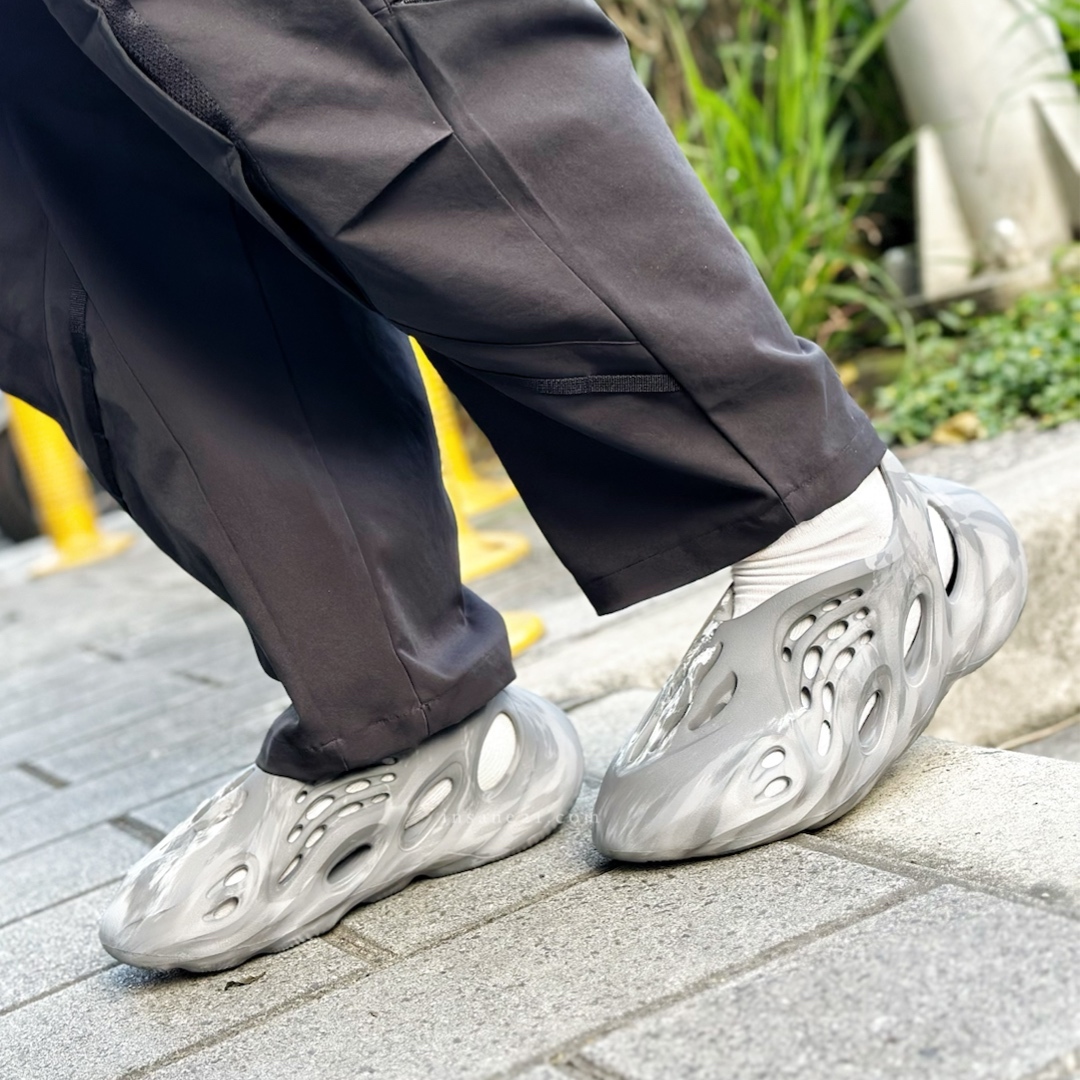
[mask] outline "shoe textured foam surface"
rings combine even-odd
[[[580,744],[570,720],[555,705],[512,686],[463,722],[432,737],[415,750],[328,782],[311,785],[249,767],[203,804],[132,868],[101,921],[102,945],[117,959],[142,967],[221,971],[259,953],[278,951],[329,930],[355,905],[391,894],[419,876],[440,876],[495,860],[536,843],[555,828],[578,794],[583,772]]]
[[[597,847],[608,856],[636,861],[656,861],[731,852],[826,824],[860,801],[886,769],[924,729],[952,682],[983,664],[1007,638],[1020,615],[1026,596],[1026,566],[1018,536],[1000,511],[979,493],[948,481],[911,476],[890,453],[881,466],[895,509],[891,534],[880,552],[791,586],[741,617],[733,618],[730,590],[706,623],[648,713],[611,764],[598,795],[594,832]],[[944,524],[955,563],[946,581],[933,535],[932,514]]]

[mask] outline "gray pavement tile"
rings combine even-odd
[[[45,796],[55,789],[44,782],[17,768],[0,769],[0,812],[10,807],[28,800]]]
[[[109,825],[99,825],[18,856],[4,863],[0,873],[0,925],[5,925],[118,878],[147,851],[147,845]]]
[[[1048,757],[1080,763],[1080,718],[1076,718],[1071,724],[1056,731],[1052,734],[1014,748],[1015,752],[1038,756]]]
[[[655,699],[657,691],[652,689],[630,689],[613,693],[605,697],[574,709],[570,713],[582,743],[586,765],[586,775],[596,781],[602,779],[612,758]]]
[[[36,668],[34,678],[17,691],[11,690],[5,677],[3,683],[6,692],[0,708],[0,730],[5,735],[21,729],[30,728],[59,710],[89,707],[98,702],[123,694],[146,668],[145,665],[126,665],[115,660],[81,651],[67,650],[70,663],[59,665],[50,664]]]
[[[24,1006],[0,1018],[0,1076],[32,1080],[114,1080],[122,1074],[258,1018],[263,1014],[350,976],[360,978],[366,969],[362,962],[318,940],[277,956],[256,958],[240,968],[214,975],[190,976],[174,973],[151,973],[119,965]]]
[[[5,730],[8,726],[19,722],[27,706],[41,690],[43,686],[53,685],[59,680],[65,680],[74,693],[81,687],[95,683],[101,666],[110,662],[101,657],[82,650],[65,650],[59,655],[54,655],[39,663],[26,665],[17,671],[4,673],[2,677],[0,700],[0,731]],[[10,631],[0,630],[0,641],[5,641]]]
[[[247,716],[257,709],[267,709],[270,713],[266,727],[287,703],[282,687],[259,670],[251,673],[251,680],[232,687],[210,689],[202,686],[193,694],[191,685],[173,702],[157,700],[156,704],[120,724],[49,752],[29,755],[31,762],[74,784],[152,757],[158,758],[187,743],[192,743],[229,724],[233,716]],[[144,701],[150,701],[155,687],[147,686],[144,693]]]
[[[591,844],[591,824],[595,790],[586,789],[560,828],[543,842],[513,857],[446,878],[424,880],[377,904],[357,908],[344,922],[344,929],[357,933],[402,956],[495,918],[498,914],[518,908],[597,873],[609,864]]]
[[[1080,768],[1074,763],[922,739],[895,765],[862,805],[817,836],[848,851],[899,861],[1080,910]]]
[[[116,774],[108,773],[51,793],[36,806],[14,806],[0,817],[0,861],[85,827],[126,814],[142,805],[186,789],[203,780],[229,769],[238,770],[255,759],[268,723],[266,712],[258,712],[253,717],[237,721],[224,732],[207,735],[192,743],[182,745],[160,756],[139,761]]]
[[[82,702],[67,699],[62,687],[41,694],[48,704],[26,716],[20,727],[0,734],[0,765],[13,764],[46,753],[55,748],[63,748],[100,733],[115,731],[142,717],[162,712],[182,703],[206,696],[208,688],[160,671],[133,670],[125,681],[108,692],[96,693]]]
[[[556,1047],[643,1006],[690,987],[705,976],[743,964],[763,951],[838,919],[853,919],[911,886],[906,879],[782,844],[732,857],[672,867],[611,871],[397,963],[380,968],[362,981],[232,1037],[154,1073],[155,1080],[250,1075],[265,1080],[342,1080],[359,1076],[397,1080],[483,1077],[536,1060]]]
[[[161,659],[185,654],[201,643],[206,646],[244,641],[251,647],[243,622],[233,610],[222,603],[216,601],[212,606],[197,605],[172,618],[156,620],[138,635],[116,635],[115,642],[108,637],[103,638],[103,645],[128,659]]]
[[[62,903],[0,929],[0,956],[12,957],[15,962],[0,965],[0,1013],[56,988],[109,967],[115,963],[100,945],[97,932],[99,918],[115,889],[110,885]]]
[[[170,669],[226,685],[235,685],[249,682],[256,677],[268,679],[259,664],[250,639],[245,634],[244,638],[223,641],[216,647],[199,646],[170,658]]]
[[[722,1076],[727,1080],[945,1080],[1020,1080],[1055,1056],[1076,1046],[1080,1038],[1080,924],[1064,917],[947,885],[862,921],[724,985],[711,988],[592,1043],[580,1055],[588,1062],[632,1080],[692,1080]]]

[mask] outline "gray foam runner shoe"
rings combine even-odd
[[[598,796],[593,834],[598,849],[612,857],[633,861],[658,861],[732,852],[826,824],[853,807],[926,726],[952,682],[983,664],[1004,643],[1019,617],[1026,597],[1026,565],[1018,537],[1001,512],[979,493],[951,482],[909,475],[892,454],[887,454],[881,468],[894,502],[894,526],[888,543],[876,557],[851,563],[787,589],[738,619],[732,619],[730,590],[701,631],[645,718],[611,763]],[[941,514],[955,547],[956,568],[951,585],[940,580],[927,506]]]
[[[581,746],[569,718],[553,704],[522,690],[510,687],[459,725],[433,736],[415,750],[330,782],[308,785],[250,767],[208,800],[132,868],[101,921],[102,945],[117,959],[140,967],[208,971],[230,968],[255,955],[283,950],[331,929],[354,905],[393,894],[419,876],[441,876],[503,858],[539,842],[557,826],[578,795],[583,773]]]

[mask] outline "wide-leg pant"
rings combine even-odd
[[[415,334],[495,446],[542,529],[599,611],[611,611],[696,579],[751,553],[850,493],[878,462],[883,448],[818,348],[790,333],[752,265],[712,206],[631,69],[624,41],[591,0],[7,0],[0,40],[0,386],[58,417],[95,473],[163,549],[243,615],[266,669],[284,682],[297,710],[269,732],[260,761],[269,770],[313,781],[409,747],[476,709],[513,677],[500,618],[459,583],[452,519],[440,486],[432,426],[402,330]]]

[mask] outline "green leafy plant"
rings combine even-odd
[[[1053,291],[1029,294],[1004,313],[978,316],[971,302],[957,304],[917,327],[919,350],[892,384],[878,390],[876,426],[886,440],[911,444],[931,437],[941,426],[960,415],[973,417],[984,434],[993,435],[1028,417],[1046,428],[1080,417],[1080,280],[1064,277]]]
[[[691,113],[676,131],[688,156],[711,195],[762,274],[783,313],[796,331],[824,342],[858,333],[861,324],[874,317],[898,334],[911,328],[890,281],[873,259],[872,243],[878,228],[866,212],[885,181],[911,147],[910,137],[897,143],[875,161],[864,166],[852,162],[844,144],[853,116],[842,107],[845,95],[868,59],[877,51],[900,3],[882,20],[866,18],[866,5],[858,0],[792,0],[776,5],[765,0],[748,0],[740,6],[733,38],[716,49],[724,81],[718,88],[706,83],[680,23],[672,19],[671,30],[687,82]],[[861,31],[855,38],[843,32],[855,19]]]

